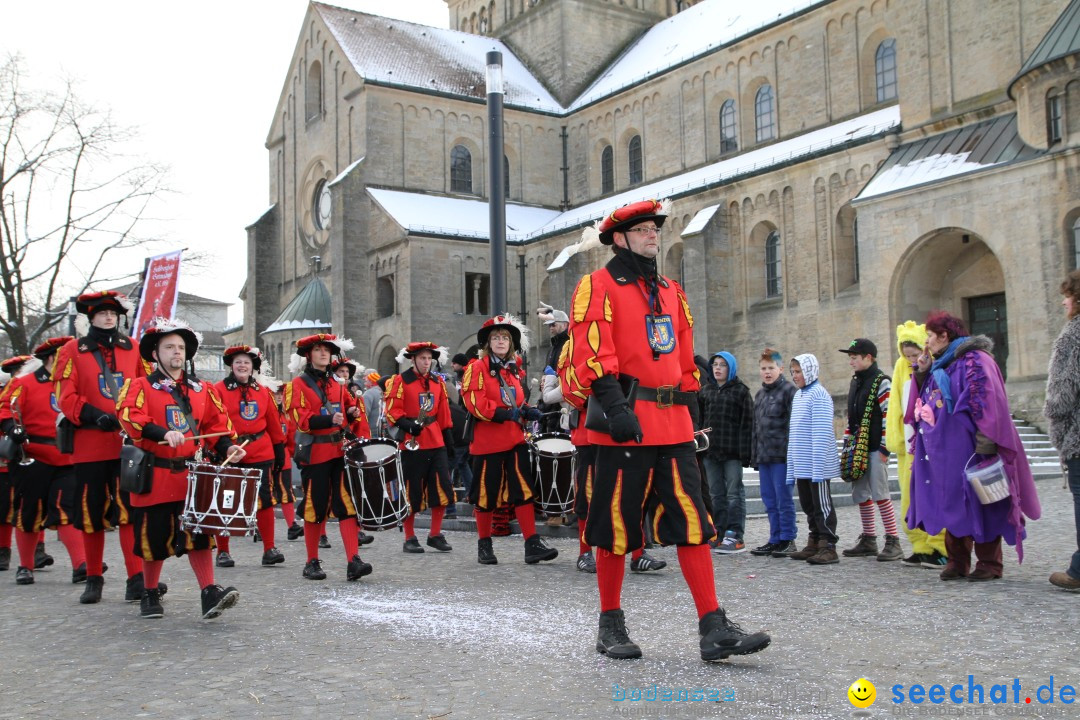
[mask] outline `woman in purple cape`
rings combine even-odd
[[[919,359],[915,377],[919,392],[913,393],[905,419],[916,427],[908,527],[922,529],[933,536],[945,528],[948,563],[940,575],[942,581],[963,578],[973,581],[998,579],[1003,574],[1001,539],[1017,548],[1018,559],[1023,562],[1024,518],[1039,519],[1041,510],[1026,454],[1012,420],[1002,375],[991,354],[992,342],[986,336],[969,336],[962,320],[942,311],[934,311],[927,317],[928,349]],[[1008,479],[1009,497],[991,504],[981,504],[964,471],[970,459],[973,468],[997,455],[1002,459]],[[973,547],[977,560],[974,571],[969,571]]]

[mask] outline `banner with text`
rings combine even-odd
[[[137,310],[137,314],[133,328],[132,337],[137,340],[156,317],[172,318],[175,312],[178,293],[178,281],[182,250],[149,258],[147,265]]]

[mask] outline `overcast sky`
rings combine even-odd
[[[165,3],[142,0],[56,0],[42,1],[20,0],[0,7],[0,52],[20,54],[35,86],[54,83],[59,77],[74,77],[83,100],[111,108],[116,123],[137,128],[141,137],[132,150],[150,161],[169,166],[168,184],[175,192],[156,212],[164,220],[154,232],[168,240],[168,248],[197,248],[214,254],[217,268],[194,275],[181,273],[181,290],[234,304],[245,279],[245,230],[268,206],[268,158],[264,144],[308,4],[303,0],[226,0]],[[339,0],[330,4],[447,28],[448,12],[444,0]],[[142,256],[130,259],[136,269],[142,266]],[[234,307],[229,319],[240,319]]]

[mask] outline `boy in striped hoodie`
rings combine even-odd
[[[791,554],[791,558],[817,565],[834,564],[840,562],[836,551],[837,535],[837,519],[830,492],[830,480],[839,476],[840,471],[833,420],[834,408],[831,396],[818,380],[819,362],[813,354],[796,355],[791,364],[791,378],[798,389],[793,397],[789,430],[787,472],[788,482],[794,481],[797,486],[801,508],[808,518],[809,530],[808,544],[801,551]]]

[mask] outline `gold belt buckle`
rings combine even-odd
[[[657,388],[657,398],[656,403],[658,408],[670,408],[674,403],[674,399],[675,385],[665,385]]]

